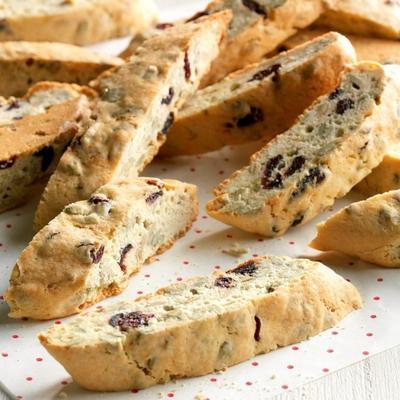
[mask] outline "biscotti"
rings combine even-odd
[[[227,272],[196,278],[161,289],[153,294],[139,298],[135,301],[123,301],[82,315],[65,324],[55,325],[46,331],[39,334],[39,339],[52,356],[61,363],[77,383],[89,390],[112,391],[140,389],[179,378],[204,375],[244,361],[258,354],[265,353],[309,338],[335,325],[351,312],[361,307],[361,297],[354,286],[322,264],[310,261],[271,256],[252,259]]]
[[[95,94],[89,89],[74,85],[51,83],[42,83],[32,87],[24,98],[0,98],[0,212],[17,207],[33,197],[36,192],[42,190],[48,177],[54,170],[65,149],[72,140],[81,125],[90,115],[90,101]]]
[[[317,237],[311,242],[310,246],[320,251],[338,251],[384,267],[400,267],[400,189],[375,196],[363,201],[351,204],[317,226]]]
[[[5,297],[11,309],[10,316],[14,318],[28,317],[35,319],[48,319],[61,317],[76,313],[106,297],[117,294],[124,290],[128,283],[129,276],[138,271],[144,262],[168,248],[182,235],[188,230],[198,213],[198,206],[195,186],[175,181],[146,178],[137,178],[130,180],[123,180],[103,186],[87,200],[70,205],[35,236],[18,260],[11,276],[10,287]]]
[[[369,63],[360,63],[344,73],[340,85],[328,95],[321,97],[299,118],[293,127],[270,142],[252,157],[249,165],[234,174],[220,185],[215,191],[216,198],[207,204],[207,211],[213,217],[221,221],[248,231],[271,237],[284,234],[290,227],[304,224],[332,205],[336,199],[342,197],[375,168],[382,160],[388,148],[399,140],[397,129],[397,91],[391,79],[379,64]]]
[[[90,44],[143,31],[156,22],[158,13],[153,0],[75,0],[71,1],[37,0],[22,1],[10,0],[3,0],[0,12],[0,41],[40,41],[61,42],[82,45]]]
[[[367,60],[374,61],[384,64],[400,64],[400,42],[396,40],[385,39],[381,38],[374,38],[363,36],[348,34],[345,35],[349,39],[355,50],[359,61]],[[275,56],[277,52],[287,51],[308,41],[327,33],[331,29],[317,27],[313,27],[302,30],[282,43],[270,56]]]
[[[346,38],[336,33],[330,33],[291,51],[232,74],[225,79],[196,93],[179,111],[177,118],[168,135],[166,144],[161,148],[160,154],[168,156],[197,154],[216,150],[226,145],[236,145],[260,139],[269,140],[290,127],[298,116],[318,97],[329,92],[336,87],[339,75],[347,65],[354,63],[356,58],[353,48]]]
[[[187,98],[191,96],[198,86],[202,77],[208,72],[211,62],[218,55],[220,41],[225,33],[232,14],[227,11],[167,30],[164,35],[154,37],[143,43],[139,51],[125,64],[102,74],[93,86],[100,94],[101,98],[95,107],[90,121],[61,159],[58,168],[52,176],[40,202],[35,217],[35,227],[40,228],[57,215],[67,204],[88,198],[97,188],[119,177],[135,177],[150,162],[166,139],[166,135],[173,123],[177,110]]]
[[[74,83],[82,85],[87,84],[94,79],[104,71],[112,67],[123,63],[122,59],[104,56],[99,55],[85,48],[61,43],[46,43],[40,42],[36,43],[22,42],[0,42],[0,95],[8,97],[11,96],[23,96],[31,86],[38,82],[45,81],[54,81],[59,82]]]
[[[392,39],[400,39],[400,3],[396,0],[326,0],[327,10],[316,23],[318,24],[336,30],[343,32],[354,33],[360,35],[380,37]]]

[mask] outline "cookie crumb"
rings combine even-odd
[[[239,243],[235,242],[236,243],[233,243],[231,247],[223,250],[223,253],[230,255],[234,257],[239,257],[250,252],[250,250],[249,248],[241,247]]]

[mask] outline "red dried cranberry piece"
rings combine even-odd
[[[171,104],[172,101],[175,93],[173,87],[170,87],[169,90],[168,95],[161,100],[161,104],[167,105]]]
[[[20,104],[18,100],[13,100],[15,101],[12,101],[6,110],[7,111],[9,111],[13,109],[16,109],[20,108]]]
[[[42,157],[41,169],[43,173],[44,172],[49,168],[54,158],[55,153],[53,147],[51,146],[46,146],[34,153],[34,156],[38,157]]]
[[[261,319],[260,321],[259,317],[256,316],[254,317],[255,321],[255,325],[256,325],[254,334],[254,338],[256,341],[260,341],[261,337],[260,338],[261,324]]]
[[[254,0],[242,0],[242,4],[249,9],[254,12],[260,15],[263,15],[266,19],[268,16],[268,11],[262,6]]]
[[[118,327],[120,330],[125,331],[143,326],[147,326],[150,319],[156,315],[149,313],[144,313],[137,311],[133,312],[125,313],[119,313],[115,315],[110,318],[109,323],[113,327]]]
[[[266,69],[260,71],[255,74],[248,82],[256,81],[260,81],[263,80],[272,74],[274,74],[274,81],[278,80],[279,76],[279,70],[283,66],[279,63],[273,65]]]
[[[348,98],[344,98],[346,99],[339,100],[336,107],[336,113],[340,115],[342,115],[348,110],[354,108],[354,104],[355,104],[353,100]]]
[[[251,260],[241,264],[235,268],[226,272],[231,273],[233,273],[243,275],[248,275],[253,276],[256,272],[258,268],[255,262]]]
[[[125,273],[127,269],[126,265],[124,263],[126,257],[129,252],[133,249],[133,245],[132,244],[128,244],[123,248],[121,250],[121,254],[120,258],[119,263],[118,263],[122,271]]]
[[[229,277],[219,277],[215,280],[214,284],[215,286],[223,288],[230,288],[236,285],[233,279]]]
[[[292,175],[301,169],[304,165],[306,161],[306,159],[302,156],[296,156],[293,160],[291,164],[285,173],[285,177],[288,177]]]
[[[251,106],[250,108],[250,112],[246,115],[238,120],[237,123],[237,127],[240,128],[247,127],[255,124],[264,120],[264,116],[262,110],[256,107]]]
[[[103,244],[96,252],[96,249],[94,248],[93,247],[90,251],[90,256],[93,263],[94,264],[98,264],[101,260],[104,254],[104,250],[105,248]]]
[[[172,112],[170,112],[161,131],[162,134],[166,135],[172,126],[174,122],[175,118],[174,113]]]
[[[202,12],[198,12],[192,16],[192,17],[187,20],[186,19],[186,23],[195,21],[200,18],[204,16],[208,16],[210,14],[206,11],[200,11]]]
[[[17,158],[16,156],[13,157],[7,160],[1,161],[0,162],[0,170],[11,168],[14,164]]]
[[[324,172],[319,169],[321,168],[316,167],[312,167],[309,171],[307,175],[303,178],[297,186],[297,191],[293,192],[292,197],[295,197],[304,192],[309,185],[316,185],[322,183],[326,178],[326,176]]]
[[[187,50],[185,53],[184,60],[184,65],[185,79],[188,80],[190,79],[191,75],[191,68],[189,58]]]
[[[344,93],[342,89],[338,88],[336,90],[331,93],[330,92],[329,98],[330,100],[334,100],[335,99]]]
[[[280,188],[283,184],[283,180],[281,174],[277,173],[275,177],[272,177],[276,169],[280,169],[284,167],[283,156],[281,155],[277,155],[269,160],[266,165],[263,176],[261,182],[262,187],[267,190],[269,189]]]
[[[275,189],[284,187],[283,186],[283,182],[282,175],[279,173],[278,172],[274,179],[264,179],[263,177],[262,183],[262,187],[267,190]]]
[[[151,204],[155,203],[156,200],[163,195],[163,191],[160,190],[160,191],[150,194],[145,200],[147,204],[151,205]]]
[[[172,23],[159,23],[156,25],[156,29],[160,30],[164,30],[170,28],[174,26]]]
[[[96,205],[101,204],[109,203],[111,201],[107,198],[106,198],[94,195],[89,199],[89,203],[94,204]]]

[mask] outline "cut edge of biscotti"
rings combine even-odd
[[[333,215],[325,221],[317,225],[317,235],[308,245],[312,248],[322,251],[337,251],[360,259],[383,267],[394,268],[400,268],[400,227],[399,223],[400,213],[400,190],[395,190],[376,195],[365,200],[353,203]]]
[[[319,96],[330,91],[337,83],[337,75],[356,60],[356,54],[347,38],[335,32],[331,32],[316,38],[294,49],[231,74],[221,81],[199,91],[181,108],[164,144],[160,151],[160,155],[168,157],[179,155],[192,155],[215,150],[226,145],[236,145],[261,139],[268,140],[287,129],[297,116]],[[288,88],[294,92],[306,92],[299,102],[304,107],[294,107]],[[268,101],[272,98],[285,110],[286,116],[282,116],[279,110],[271,110]],[[277,121],[287,120],[286,126]],[[230,105],[232,116],[228,115]]]
[[[240,228],[247,231],[268,236],[282,235],[291,227],[302,225],[332,205],[336,198],[342,197],[376,167],[382,160],[389,146],[398,141],[398,131],[397,100],[399,95],[391,79],[378,63],[362,62],[344,72],[338,88],[331,93],[320,98],[306,111],[288,131],[278,136],[252,157],[248,166],[236,172],[215,189],[215,199],[208,202],[206,207],[209,215],[223,222]]]
[[[11,310],[9,315],[13,318],[27,317],[42,320],[56,318],[74,314],[106,297],[122,292],[128,284],[129,276],[139,271],[140,267],[148,260],[167,249],[190,228],[198,213],[197,190],[195,186],[177,181],[151,178],[139,178],[130,180],[122,180],[103,186],[87,200],[68,205],[59,215],[40,231],[36,235],[26,249],[21,254],[11,275],[10,286],[5,296]]]
[[[51,355],[63,365],[77,383],[87,389],[101,391],[115,391],[144,388],[178,378],[205,375],[241,362],[260,354],[307,339],[337,324],[346,316],[362,306],[361,296],[353,285],[322,264],[310,261],[285,257],[267,256],[249,260],[228,271],[191,279],[159,290],[153,294],[140,297],[134,301],[122,301],[82,315],[65,324],[55,325],[46,331],[39,334],[39,340]]]

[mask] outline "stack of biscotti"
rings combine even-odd
[[[227,145],[236,145],[260,139],[269,140],[290,127],[298,116],[318,97],[331,91],[337,86],[338,77],[345,67],[355,62],[356,58],[353,48],[346,38],[336,33],[329,33],[293,50],[236,72],[219,82],[199,91],[180,109],[177,117],[168,135],[166,144],[161,148],[160,154],[165,156],[190,155],[213,151]]]
[[[207,211],[213,217],[226,223],[248,231],[268,236],[282,235],[291,227],[306,223],[333,204],[336,199],[342,197],[371,172],[382,160],[389,147],[399,142],[397,104],[398,92],[390,77],[380,65],[372,63],[361,63],[351,68],[342,75],[340,85],[328,95],[321,97],[304,113],[290,129],[273,140],[251,158],[250,164],[227,179],[215,191],[215,199],[207,203]]]
[[[11,309],[10,316],[14,318],[52,319],[80,312],[84,308],[109,296],[117,294],[124,290],[128,283],[129,276],[138,271],[144,262],[167,249],[182,235],[189,229],[198,212],[198,205],[195,186],[175,181],[146,178],[119,181],[103,186],[87,200],[68,205],[62,212],[37,234],[20,256],[12,273],[10,285],[5,297]]]
[[[202,81],[201,87],[205,87],[222,79],[229,73],[240,69],[249,64],[260,61],[265,55],[275,49],[279,44],[302,28],[309,26],[320,16],[324,9],[324,0],[284,0],[280,1],[268,0],[215,0],[210,3],[203,12],[197,14],[187,21],[192,21],[205,15],[210,15],[225,10],[232,10],[233,18],[226,36],[221,45],[221,52],[214,62],[210,71]],[[151,36],[163,34],[173,24],[160,24],[158,27],[134,38],[129,47],[122,55],[126,57],[134,53],[141,44],[141,40],[146,39]],[[186,21],[179,21],[178,25]]]
[[[2,0],[0,12],[0,41],[13,41],[17,40],[34,41],[44,41],[61,42],[82,45],[90,44],[143,31],[156,22],[158,14],[153,0],[71,0],[61,1],[39,0],[20,1],[12,0]]]
[[[105,70],[123,63],[122,59],[98,55],[88,49],[71,45],[59,43],[39,42],[38,43],[22,42],[0,42],[0,96],[23,96],[31,86],[38,82],[45,81],[50,81],[72,83],[83,85],[87,84]]]
[[[41,83],[31,88],[24,98],[0,98],[0,212],[19,206],[31,198],[37,191],[42,190],[49,176],[55,169],[58,161],[66,148],[73,139],[82,123],[91,115],[90,102],[96,95],[91,89],[72,85],[56,83]]]
[[[164,35],[154,37],[144,42],[142,46],[127,63],[102,74],[93,85],[100,97],[94,109],[90,120],[81,130],[77,138],[62,157],[46,188],[37,210],[35,218],[35,227],[40,228],[61,212],[65,205],[80,200],[85,200],[99,187],[113,180],[123,177],[136,177],[152,159],[166,139],[166,135],[172,125],[178,108],[194,93],[203,77],[209,70],[211,63],[219,53],[219,44],[224,36],[231,17],[231,11],[226,11],[166,30]]]
[[[90,390],[113,391],[144,388],[178,378],[204,375],[244,361],[258,354],[265,353],[309,338],[335,325],[347,315],[361,306],[361,297],[354,286],[322,264],[310,261],[271,256],[252,259],[227,272],[196,278],[161,289],[155,293],[132,301],[119,302],[77,317],[67,324],[55,325],[39,335],[40,342],[66,369],[77,383]]]
[[[346,33],[346,37],[350,40],[357,54],[358,61],[366,60],[375,61],[384,64],[400,64],[400,41],[387,39],[350,34]],[[279,52],[290,50],[308,41],[325,34],[330,31],[330,29],[321,27],[312,27],[300,31],[295,35],[283,42],[277,49],[277,50],[270,54],[272,56]]]

